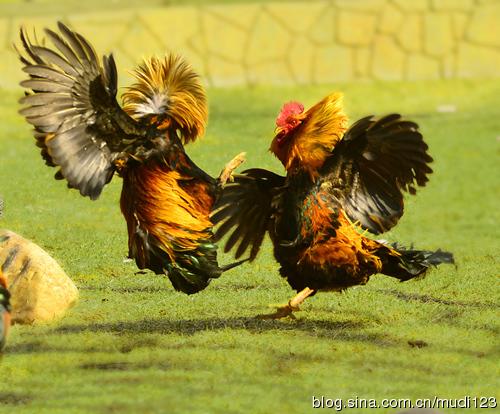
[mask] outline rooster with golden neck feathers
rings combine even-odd
[[[233,169],[243,161],[243,154],[235,157],[216,180],[195,165],[184,150],[184,145],[195,140],[204,133],[207,117],[207,106],[205,93],[198,76],[180,56],[169,55],[162,59],[152,58],[142,63],[135,71],[136,83],[129,87],[122,96],[123,108],[116,101],[117,85],[117,72],[113,56],[104,56],[102,64],[90,43],[82,36],[59,22],[59,33],[46,29],[46,34],[55,47],[49,48],[31,40],[21,28],[21,40],[25,53],[19,55],[29,78],[20,83],[27,91],[21,102],[25,106],[20,112],[34,128],[34,134],[43,157],[49,166],[60,167],[55,178],[67,180],[69,187],[78,189],[82,195],[96,199],[115,173],[124,178],[120,206],[128,226],[129,244],[129,256],[134,259],[140,269],[148,268],[158,274],[167,274],[175,289],[191,294],[204,289],[211,279],[239,263],[219,267],[217,260],[217,248],[213,241],[211,211]]]
[[[280,273],[298,293],[289,303],[266,317],[277,318],[290,316],[306,298],[320,291],[340,291],[352,286],[366,284],[372,274],[381,273],[404,281],[424,275],[431,266],[453,262],[453,256],[448,252],[406,249],[367,237],[366,232],[378,234],[391,229],[403,214],[403,192],[415,193],[415,185],[424,186],[432,169],[427,165],[432,160],[416,124],[393,114],[379,118],[371,116],[363,118],[347,129],[347,118],[343,111],[341,94],[334,92],[306,111],[301,103],[295,102],[285,104],[276,121],[276,133],[270,148],[286,169],[286,177],[261,169],[247,170],[226,187],[219,203],[219,209],[212,217],[213,221],[221,224],[216,233],[216,240],[230,232],[225,248],[226,252],[237,246],[235,254],[237,258],[250,249],[250,260],[255,259],[265,235],[269,234],[274,246],[274,256],[281,266]]]

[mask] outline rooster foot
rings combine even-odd
[[[295,296],[285,305],[278,307],[275,312],[271,314],[261,315],[256,316],[259,319],[279,319],[289,317],[293,319],[297,319],[293,313],[293,312],[300,311],[299,305],[300,305],[304,302],[306,298],[315,293],[315,290],[308,288],[306,288],[301,291]]]
[[[220,187],[223,187],[228,181],[231,182],[234,180],[232,175],[234,170],[238,167],[245,161],[245,157],[246,153],[242,152],[236,156],[228,163],[227,163],[225,167],[220,174],[218,179]]]

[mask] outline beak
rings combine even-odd
[[[286,137],[286,131],[285,129],[281,127],[277,127],[275,130],[275,136],[274,138],[278,144],[282,144]]]
[[[284,128],[277,126],[276,127],[274,131],[276,137],[277,136],[284,131]]]

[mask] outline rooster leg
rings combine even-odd
[[[299,305],[300,305],[304,302],[306,298],[313,294],[315,290],[308,288],[306,288],[301,291],[295,296],[291,299],[290,299],[286,305],[280,306],[277,309],[275,313],[264,315],[258,315],[257,318],[262,319],[278,319],[283,318],[289,316],[293,319],[296,319],[293,312],[300,311]]]
[[[242,152],[236,156],[228,163],[227,163],[225,167],[221,172],[218,178],[218,183],[221,188],[224,187],[227,181],[232,181],[232,175],[233,171],[245,161],[245,157],[246,153]]]

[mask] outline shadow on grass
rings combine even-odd
[[[68,333],[95,332],[121,334],[149,334],[153,333],[162,334],[168,334],[173,333],[185,335],[191,335],[205,331],[214,331],[226,329],[243,329],[252,332],[281,331],[302,331],[317,336],[329,333],[334,337],[341,332],[350,332],[355,336],[354,330],[358,330],[364,327],[364,323],[356,321],[299,320],[262,320],[250,317],[240,317],[220,318],[214,317],[201,319],[146,319],[135,321],[122,321],[106,323],[97,323],[90,325],[68,325],[57,328],[54,333]]]
[[[210,318],[190,320],[147,319],[135,321],[122,321],[106,323],[96,323],[89,325],[68,325],[57,328],[52,333],[58,335],[87,333],[91,332],[106,334],[131,335],[136,338],[141,334],[170,334],[193,335],[197,333],[231,329],[236,330],[244,330],[254,333],[277,332],[301,332],[317,338],[325,338],[333,341],[370,343],[380,347],[387,347],[404,346],[404,341],[393,338],[386,334],[363,332],[364,324],[358,321],[299,320],[289,321],[262,320],[243,317],[234,317],[232,318]],[[35,341],[17,345],[7,351],[11,354],[31,354],[53,352],[73,352],[83,350],[79,348],[61,346],[55,347]],[[136,347],[155,345],[142,341],[133,341],[128,348],[119,351],[125,353]],[[86,352],[93,352],[95,349],[86,349]],[[99,352],[103,350],[96,347],[95,352]]]
[[[433,303],[446,305],[450,306],[465,307],[500,309],[500,305],[493,303],[469,302],[442,299],[438,298],[428,295],[413,293],[405,293],[397,290],[387,289],[375,289],[375,291],[383,294],[392,296],[398,299],[406,301],[417,301],[421,303]]]
[[[26,394],[6,392],[0,392],[0,406],[14,406],[25,405],[31,402],[33,398],[30,394]]]
[[[263,320],[247,317],[215,318],[174,320],[162,319],[146,319],[134,321],[120,321],[105,323],[81,324],[61,326],[47,334],[68,335],[86,333],[91,333],[121,335],[131,340],[116,349],[121,353],[127,353],[137,348],[158,346],[157,340],[141,338],[141,334],[177,334],[190,336],[199,333],[220,331],[229,329],[236,330],[244,330],[256,334],[269,332],[280,333],[291,332],[300,332],[315,338],[327,339],[333,343],[337,342],[370,344],[378,348],[399,349],[428,349],[432,348],[431,352],[456,353],[481,358],[489,355],[493,352],[485,352],[453,346],[443,346],[435,347],[433,343],[413,338],[397,338],[385,332],[378,333],[366,332],[366,325],[359,321],[301,320],[290,321]],[[70,352],[100,353],[104,351],[101,346],[82,347],[69,345],[53,346],[37,341],[19,344],[7,351],[10,354],[72,353]],[[115,371],[148,368],[141,365],[118,362],[105,363],[101,366],[93,364],[80,367],[84,369],[115,370]],[[162,343],[161,348],[178,348],[179,344],[169,344]],[[200,346],[195,344],[191,345],[184,343],[179,347]],[[418,345],[425,342],[425,346]]]

